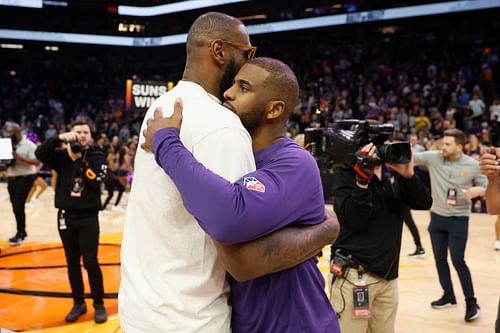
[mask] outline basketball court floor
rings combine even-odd
[[[121,232],[125,214],[123,209],[110,210],[100,217],[101,233],[99,253],[106,295],[105,302],[109,317],[105,324],[94,324],[92,301],[87,299],[88,312],[73,324],[64,323],[64,318],[72,305],[63,251],[56,228],[56,211],[53,207],[53,193],[50,186],[32,208],[27,209],[27,231],[29,235],[24,244],[12,247],[8,245],[7,239],[15,234],[15,222],[5,184],[0,182],[0,332],[81,333],[121,332],[117,312],[117,296],[120,279],[120,253]],[[404,227],[400,266],[399,289],[400,298],[395,332],[402,333],[418,332],[427,333],[482,333],[493,332],[500,292],[500,251],[494,251],[494,224],[496,217],[484,214],[471,214],[466,260],[471,270],[477,299],[481,307],[481,317],[472,323],[464,323],[465,303],[457,275],[450,263],[453,281],[458,303],[458,307],[439,310],[432,309],[428,303],[442,296],[432,255],[427,228],[429,212],[413,212],[427,255],[422,258],[411,258],[406,255],[414,250],[414,244],[408,229]],[[326,277],[329,268],[324,257],[320,259],[319,267]],[[126,193],[122,200],[122,208],[126,207],[127,197]],[[88,281],[84,271],[86,289],[88,293]],[[322,252],[329,253],[329,247]]]

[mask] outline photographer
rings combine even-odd
[[[56,171],[58,175],[55,192],[55,206],[58,210],[58,230],[63,244],[68,266],[68,274],[74,302],[74,306],[65,319],[68,322],[74,322],[87,311],[84,299],[84,287],[79,258],[83,257],[84,266],[87,271],[95,310],[95,323],[101,323],[107,320],[106,311],[103,304],[103,282],[101,270],[97,258],[99,234],[98,212],[100,208],[100,187],[106,172],[107,164],[104,152],[98,148],[92,146],[91,132],[88,123],[80,121],[72,124],[71,131],[48,139],[38,147],[35,153],[38,158]],[[66,149],[59,149],[60,143],[66,143]]]
[[[343,333],[378,332],[394,332],[395,319],[398,303],[397,281],[404,211],[407,205],[413,209],[429,209],[432,201],[429,191],[418,177],[414,175],[413,162],[411,158],[403,164],[385,164],[387,168],[382,167],[382,160],[377,157],[377,147],[370,142],[355,153],[356,161],[354,166],[338,170],[334,175],[333,189],[334,199],[334,207],[341,225],[339,237],[332,246],[332,273],[334,273],[330,299],[340,318],[341,328]]]
[[[20,126],[15,123],[7,123],[3,131],[4,137],[11,139],[13,148],[13,159],[10,165],[7,169],[8,185],[8,191],[16,221],[17,227],[17,231],[15,235],[9,239],[9,245],[18,245],[22,243],[27,236],[26,229],[26,224],[25,203],[33,184],[39,163],[34,154],[36,147],[33,143],[22,136]]]

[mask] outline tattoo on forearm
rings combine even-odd
[[[280,250],[282,245],[281,240],[276,238],[277,237],[271,237],[267,243],[262,254],[263,259],[264,258],[268,258],[273,256],[277,256],[280,254]]]
[[[289,232],[283,233],[278,233],[268,239],[261,256],[262,260],[270,265],[270,267],[277,269],[282,269],[285,267],[292,267],[315,254],[318,250],[312,249],[315,245],[310,233],[304,230],[304,232],[297,233],[297,230],[289,230]]]

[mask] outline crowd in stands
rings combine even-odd
[[[253,43],[258,45],[260,55],[281,58],[292,66],[298,77],[301,85],[300,102],[289,122],[289,136],[294,137],[308,127],[328,127],[336,120],[348,118],[370,119],[395,125],[396,133],[409,138],[411,134],[417,135],[419,144],[428,149],[439,149],[439,140],[444,130],[454,127],[463,130],[469,135],[468,152],[476,157],[486,145],[500,146],[500,62],[498,49],[480,46],[448,33],[444,35],[425,34],[398,38],[385,36],[364,43],[344,42],[332,43],[320,36],[298,39],[290,35],[283,37],[281,43],[274,43],[269,39],[258,39]],[[124,109],[125,80],[135,73],[140,73],[141,67],[130,67],[133,60],[124,61],[83,55],[73,61],[56,61],[50,58],[25,61],[3,72],[0,78],[0,128],[7,121],[16,121],[22,126],[24,133],[35,133],[40,141],[66,130],[72,121],[82,118],[88,119],[93,123],[95,143],[116,157],[117,169],[130,180],[143,112]],[[148,64],[147,71],[141,74],[141,79],[178,80],[181,74],[174,69],[169,70],[169,77],[162,76],[161,72],[153,74],[154,64]]]

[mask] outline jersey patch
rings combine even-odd
[[[265,185],[258,180],[254,177],[246,177],[244,178],[244,182],[243,184],[247,189],[255,191],[262,193],[265,193],[265,189],[266,189]]]

